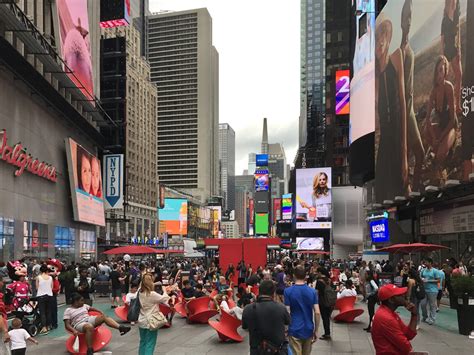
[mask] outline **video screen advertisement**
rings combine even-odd
[[[299,251],[323,251],[325,250],[324,245],[324,238],[322,237],[311,237],[307,238],[303,237],[297,237],[296,240],[296,249]]]
[[[259,167],[267,167],[268,165],[268,154],[256,154],[256,166]]]
[[[273,201],[273,224],[276,224],[280,219],[281,221],[281,213],[282,205],[281,207],[282,201],[282,199],[280,198],[274,198]]]
[[[376,95],[377,110],[376,114],[375,157],[376,175],[376,201],[391,200],[396,196],[405,196],[411,191],[423,191],[427,185],[443,186],[447,180],[468,181],[472,168],[472,156],[474,137],[474,69],[469,60],[474,57],[474,2],[463,0],[434,0],[400,1],[390,0],[376,20],[376,82],[379,89]]]
[[[105,221],[104,204],[102,186],[102,173],[100,161],[97,157],[91,154],[71,138],[65,139],[68,168],[73,207],[74,220],[77,221],[101,226],[105,226]]]
[[[292,194],[286,194],[282,195],[282,220],[291,220],[292,218],[293,203],[292,202]]]
[[[350,113],[350,70],[338,70],[335,75],[336,91],[336,96],[335,100],[336,102],[335,113],[337,115],[346,115]]]
[[[101,0],[100,15],[100,27],[105,28],[109,28],[121,26],[125,26],[130,24],[131,11],[130,2],[132,0]]]
[[[165,226],[165,232],[171,235],[180,235],[182,236],[187,235],[187,231],[188,207],[186,199],[181,199],[165,198],[165,204],[164,208],[159,210],[159,220],[164,222]]]
[[[261,191],[268,191],[269,189],[269,174],[268,170],[256,170],[255,173],[255,180],[254,178],[255,184],[255,190],[256,192]]]
[[[388,242],[390,241],[390,237],[388,219],[382,219],[378,220],[374,220],[369,223],[372,243],[379,243]]]
[[[72,73],[67,74],[70,78],[88,100],[94,100],[94,92],[92,62],[89,24],[87,0],[57,0],[56,4],[58,13],[60,33],[61,53],[62,58]],[[65,68],[66,73],[70,71]]]
[[[267,213],[256,213],[255,216],[255,235],[268,235],[269,231],[269,214]]]
[[[258,213],[268,213],[270,210],[269,201],[270,197],[270,193],[267,191],[257,191],[254,195],[254,204],[255,212]]]
[[[331,180],[332,182],[331,168],[326,168],[296,169],[296,229],[330,229],[332,225],[332,203]]]

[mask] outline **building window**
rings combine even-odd
[[[31,222],[26,222],[26,220],[23,224],[23,255],[26,257],[32,257],[42,259],[48,258],[48,225]]]
[[[342,32],[338,32],[338,40],[339,42],[343,40],[343,33]]]
[[[55,257],[62,260],[71,261],[75,259],[75,239],[76,233],[75,229],[65,227],[55,226]]]
[[[0,260],[6,262],[14,259],[14,220],[10,218],[7,218],[0,216],[0,249],[1,253]]]
[[[94,231],[90,231],[80,230],[80,251],[81,259],[83,259],[90,260],[95,259],[96,247],[96,236]]]

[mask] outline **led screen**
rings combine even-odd
[[[101,0],[100,26],[103,28],[108,28],[128,25],[130,22],[130,0]]]
[[[255,190],[256,192],[261,191],[268,191],[269,189],[269,178],[268,171],[258,171],[258,169],[255,173]]]
[[[268,166],[268,154],[256,154],[256,166],[259,167],[264,167]]]
[[[337,70],[336,73],[336,80],[335,78],[336,86],[336,104],[335,111],[336,115],[344,115],[350,113],[350,70]]]
[[[255,234],[258,235],[267,235],[269,230],[269,225],[268,214],[266,213],[261,213],[263,214],[256,213],[255,218]]]
[[[390,241],[389,232],[388,219],[380,219],[382,220],[377,220],[369,222],[370,226],[370,230],[371,238],[373,243],[386,242]]]
[[[160,221],[164,222],[165,226],[165,232],[171,235],[179,235],[183,236],[187,234],[187,226],[188,208],[186,199],[179,199],[165,198],[165,204],[164,208],[159,210],[159,217]]]
[[[292,211],[293,207],[292,200],[292,194],[284,194],[286,195],[282,195],[282,219],[285,220],[291,220],[292,218]]]
[[[268,213],[269,211],[269,201],[270,195],[268,191],[257,191],[254,196],[254,204],[255,212],[258,213]]]
[[[324,249],[324,238],[322,237],[312,237],[306,238],[298,237],[296,238],[297,250],[316,250],[323,251]]]
[[[331,228],[332,214],[331,172],[331,168],[310,168],[306,169],[297,169],[296,174],[296,229],[324,229]]]
[[[101,166],[100,160],[70,138],[65,139],[66,149],[73,208],[74,220],[87,223],[103,226],[105,225],[104,203],[103,199]]]

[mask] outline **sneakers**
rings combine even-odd
[[[121,325],[119,328],[120,335],[123,335],[127,333],[132,329],[130,328],[132,327],[128,326]]]
[[[329,335],[324,335],[326,334],[322,335],[319,339],[324,340],[331,340],[331,336]]]

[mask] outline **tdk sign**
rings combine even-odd
[[[389,234],[388,219],[382,219],[380,220],[371,221],[370,224],[370,230],[372,242],[375,243],[388,242],[390,238],[389,239]]]

